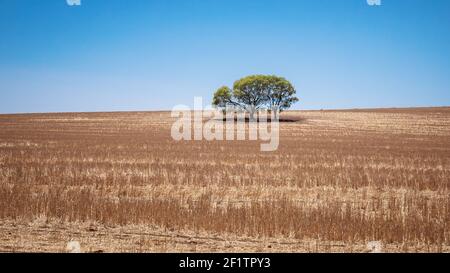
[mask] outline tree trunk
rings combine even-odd
[[[274,120],[278,120],[279,118],[279,111],[278,106],[273,106],[271,110],[271,118],[273,117]]]
[[[255,117],[256,109],[254,106],[250,106],[248,107],[249,117],[250,121],[255,121]]]

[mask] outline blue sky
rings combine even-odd
[[[273,74],[284,76],[294,84],[301,100],[293,109],[363,108],[369,107],[450,106],[450,0],[382,0],[382,6],[368,6],[365,0],[81,0],[81,6],[68,6],[65,0],[0,0],[0,113],[95,111],[121,111],[170,109],[177,104],[193,105],[194,96],[203,96],[206,104],[210,102],[212,94],[221,85],[230,85],[239,78],[251,74]]]

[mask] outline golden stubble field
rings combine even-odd
[[[169,136],[173,120],[168,112],[42,114],[0,115],[0,252],[63,252],[69,240],[79,241],[84,252],[342,252],[365,252],[369,241],[380,241],[385,252],[450,252],[450,108],[423,108],[340,111],[293,111],[282,114],[299,121],[281,124],[280,146],[277,152],[260,152],[260,141],[204,141],[176,142]]]

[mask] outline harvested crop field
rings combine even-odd
[[[174,141],[171,137],[171,127],[174,121],[169,112],[78,113],[0,115],[0,252],[64,252],[67,241],[78,240],[84,251],[91,252],[365,252],[369,242],[378,241],[386,252],[450,252],[450,108],[418,108],[326,111],[290,111],[282,114],[284,119],[297,121],[280,123],[280,148],[274,152],[260,152],[260,141]]]

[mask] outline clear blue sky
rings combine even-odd
[[[294,108],[299,109],[430,106],[450,105],[450,0],[382,0],[382,5],[377,7],[367,5],[366,0],[82,0],[82,6],[68,6],[65,0],[0,0],[0,113],[36,112],[107,111],[171,109],[176,104],[193,104],[193,96],[203,96],[206,104],[210,102],[212,93],[223,84],[230,85],[237,79],[248,74],[276,74],[285,77],[295,85],[301,100]]]

